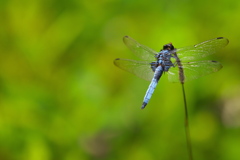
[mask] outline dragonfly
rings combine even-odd
[[[174,48],[173,44],[171,43],[164,45],[162,50],[158,52],[150,48],[139,43],[135,40],[128,36],[123,37],[123,41],[128,48],[138,57],[144,61],[131,60],[129,59],[124,59],[118,58],[114,60],[114,64],[118,67],[148,81],[151,81],[144,98],[141,108],[144,109],[148,103],[151,98],[154,91],[163,73],[167,73],[170,82],[179,82],[182,84],[187,81],[188,81],[219,71],[222,67],[221,63],[212,60],[194,61],[203,58],[212,54],[224,47],[229,43],[229,39],[222,37],[214,38],[195,45],[190,46],[181,48]]]
[[[122,59],[118,58],[114,60],[114,64],[118,67],[124,70],[134,74],[139,77],[146,80],[151,81],[151,82],[145,95],[141,108],[144,109],[148,103],[163,73],[167,73],[170,82],[180,82],[182,85],[183,98],[184,102],[185,118],[185,125],[186,139],[188,150],[190,160],[193,160],[192,150],[188,119],[188,114],[186,97],[184,87],[184,83],[191,80],[196,79],[202,76],[207,75],[219,71],[222,67],[221,63],[211,60],[194,61],[210,55],[216,52],[220,49],[226,46],[229,42],[228,38],[220,37],[214,38],[195,45],[190,46],[181,48],[174,48],[173,44],[171,43],[164,45],[162,50],[158,52],[150,48],[139,43],[130,37],[126,35],[123,40],[127,47],[137,56],[143,60],[143,61],[132,60],[128,59]]]

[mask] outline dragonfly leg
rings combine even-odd
[[[157,62],[152,62],[150,63],[152,71],[155,72],[156,68],[157,68],[158,64]]]

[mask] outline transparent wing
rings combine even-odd
[[[182,63],[183,66],[184,82],[189,81],[195,79],[196,79],[205,75],[212,74],[210,73],[216,72],[222,68],[222,66],[219,62],[215,61],[210,61],[211,60],[207,61],[202,61],[190,62]],[[170,82],[180,82],[179,77],[179,70],[178,66],[174,67],[171,67],[168,72],[168,78]]]
[[[154,55],[158,53],[157,52],[150,48],[139,43],[130,37],[129,36],[125,36],[124,38],[123,36],[123,41],[125,44],[135,55],[144,60],[154,61],[155,59]]]
[[[151,66],[149,62],[139,61],[132,60],[126,59],[119,59],[119,58],[114,60],[114,64],[118,67],[135,75],[145,80],[150,81],[152,80],[154,73],[151,68]]]
[[[223,37],[219,37],[217,38],[205,41],[201,43],[197,44],[193,46],[185,47],[177,49],[176,51],[179,58],[182,62],[190,60],[196,60],[205,57],[214,53],[218,50],[226,46],[229,42],[229,40]]]

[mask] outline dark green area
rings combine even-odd
[[[173,160],[188,160],[184,128],[184,111],[181,85],[169,83],[165,74],[162,78],[149,104],[144,111],[140,109],[144,95],[149,83],[117,68],[113,64],[114,58],[135,58],[122,41],[122,36],[129,35],[139,42],[156,50],[160,50],[164,44],[171,42],[177,48],[195,44],[210,39],[222,36],[228,38],[230,42],[228,46],[216,54],[212,55],[209,59],[220,61],[224,67],[218,72],[190,82],[185,84],[190,120],[190,128],[192,136],[193,152],[195,160],[239,160],[240,154],[240,69],[240,31],[240,1],[232,0],[209,1],[205,0],[198,1],[184,0],[163,1],[151,0],[103,0],[99,1],[75,0],[26,0],[22,1],[14,0],[1,0],[0,5],[0,160],[7,160]]]

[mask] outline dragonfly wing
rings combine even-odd
[[[125,44],[135,55],[144,60],[153,61],[155,60],[154,56],[156,55],[154,54],[158,54],[157,52],[150,48],[139,43],[130,37],[129,36],[125,36],[124,38],[123,36],[123,41]]]
[[[154,72],[152,71],[151,66],[149,62],[139,61],[132,60],[126,59],[119,59],[119,58],[114,60],[114,64],[118,67],[135,75],[145,80],[150,81],[151,81],[154,75]]]
[[[226,38],[222,37],[219,37],[217,38],[205,41],[201,43],[197,44],[193,46],[185,47],[177,49],[176,52],[179,58],[182,62],[190,60],[194,60],[199,59],[205,57],[214,53],[218,50],[226,46],[229,42],[230,41]]]
[[[205,75],[212,74],[210,73],[216,72],[222,68],[222,66],[219,62],[215,61],[207,60],[209,61],[205,61],[187,62],[182,62],[183,72],[184,78],[184,82],[189,81],[195,79],[196,79]],[[179,77],[179,70],[178,66],[174,66],[176,67],[171,67],[168,72],[168,78],[170,82],[180,82]]]

